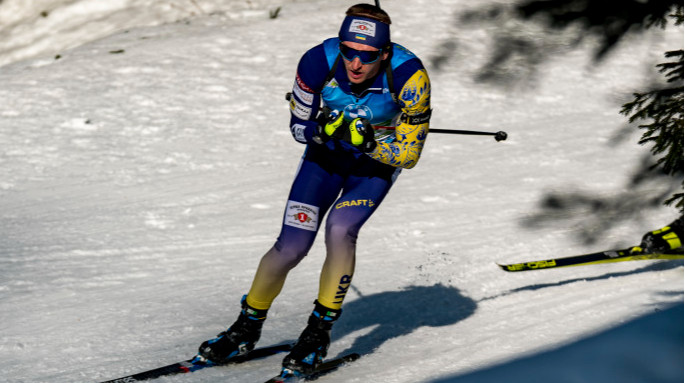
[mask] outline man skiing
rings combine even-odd
[[[429,130],[430,108],[430,81],[420,60],[408,50],[390,40],[390,17],[380,7],[359,3],[348,10],[337,37],[328,39],[306,52],[299,62],[290,102],[291,116],[290,127],[293,137],[306,147],[286,205],[281,232],[275,244],[262,258],[248,294],[242,298],[242,309],[237,320],[226,331],[200,345],[199,356],[220,363],[254,349],[271,304],[280,292],[288,274],[308,253],[326,214],[325,229],[326,258],[321,272],[319,290],[314,309],[295,346],[283,361],[283,374],[305,375],[312,372],[326,356],[333,324],[340,316],[342,304],[354,274],[356,241],[360,229],[382,202],[402,168],[412,168],[417,163]],[[322,103],[324,112],[318,112]]]

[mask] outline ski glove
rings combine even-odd
[[[349,127],[350,138],[349,142],[360,149],[363,153],[368,153],[372,151],[376,148],[377,144],[375,140],[375,136],[374,129],[368,120],[361,118],[356,118],[350,122]]]
[[[361,118],[357,118],[353,120],[348,124],[344,119],[344,115],[341,111],[324,108],[318,119],[318,125],[312,139],[315,143],[322,144],[332,139],[347,141],[365,153],[368,153],[374,150],[377,144],[374,137],[374,129],[368,120]]]
[[[331,110],[325,107],[315,133],[312,138],[315,143],[322,144],[328,141],[333,137],[336,137],[336,133],[343,124],[344,122],[343,117],[343,113],[337,110]]]

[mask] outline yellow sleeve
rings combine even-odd
[[[396,141],[389,143],[379,142],[374,151],[368,154],[373,158],[383,163],[397,167],[410,169],[415,166],[418,161],[429,130],[429,123],[427,122],[416,125],[401,121],[396,127],[395,134]],[[398,101],[402,107],[402,112],[409,116],[415,116],[430,110],[430,80],[424,68],[413,74],[404,85],[399,93]]]

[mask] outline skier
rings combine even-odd
[[[290,130],[295,140],[307,145],[287,201],[280,235],[274,245],[262,258],[250,289],[241,302],[242,309],[235,323],[215,338],[204,342],[199,348],[199,355],[214,362],[223,362],[254,349],[270,306],[280,292],[288,274],[307,254],[327,213],[325,228],[326,257],[320,276],[318,296],[306,327],[294,347],[283,361],[283,373],[304,375],[312,372],[327,354],[332,326],[341,314],[343,300],[352,280],[355,263],[356,240],[361,227],[380,205],[402,169],[416,166],[429,130],[430,108],[430,80],[421,62],[412,52],[390,40],[390,16],[379,7],[368,4],[357,4],[348,9],[337,37],[328,39],[306,52],[299,62],[290,102],[291,115]],[[325,112],[319,113],[321,103]]]

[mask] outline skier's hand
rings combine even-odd
[[[349,126],[350,140],[351,144],[359,148],[362,152],[367,153],[371,152],[376,148],[377,144],[373,127],[368,120],[361,118],[356,118],[350,122]]]
[[[336,137],[336,133],[344,123],[343,117],[343,113],[337,110],[331,110],[325,107],[322,113],[322,117],[318,124],[317,129],[312,139],[317,143],[322,144],[334,137]]]

